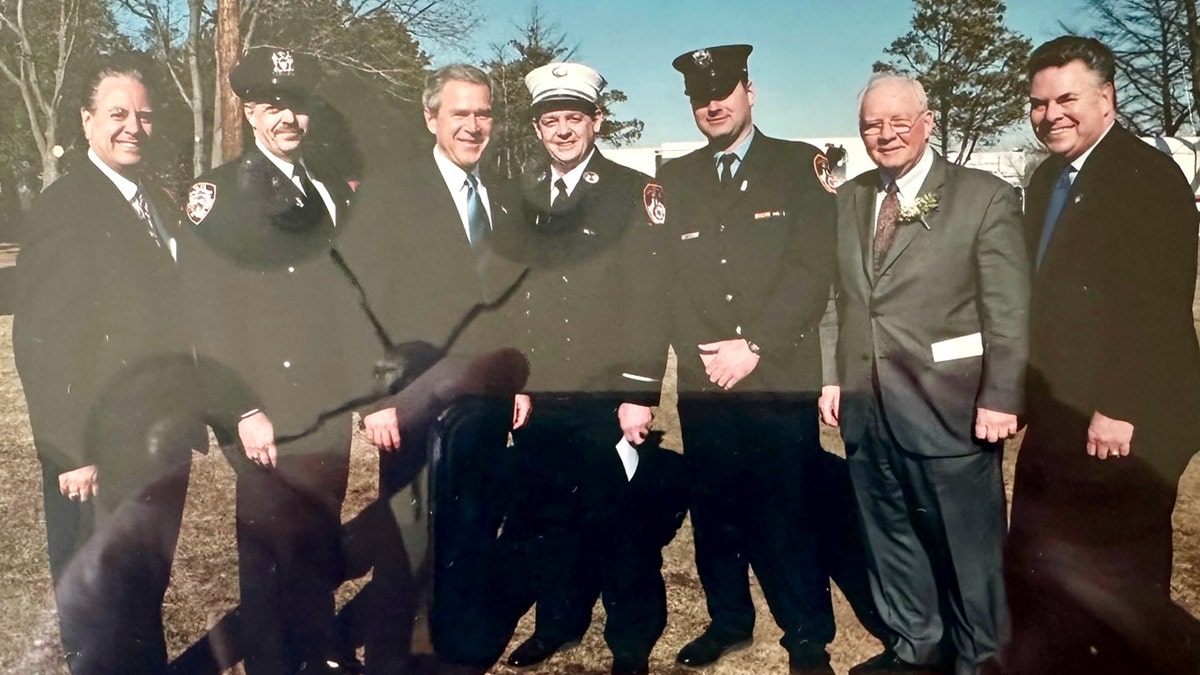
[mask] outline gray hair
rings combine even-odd
[[[430,74],[426,79],[422,97],[422,104],[424,108],[435,114],[439,111],[441,100],[441,94],[444,87],[449,81],[462,81],[486,86],[491,92],[491,80],[485,72],[474,66],[462,63],[457,63],[442,67]]]
[[[858,98],[860,110],[863,101],[868,92],[880,86],[893,84],[907,86],[911,91],[920,107],[921,112],[928,110],[928,98],[922,83],[916,78],[893,71],[875,72],[868,81]]]

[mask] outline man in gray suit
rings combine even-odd
[[[860,99],[860,136],[878,169],[853,178],[838,191],[837,336],[826,330],[825,379],[820,405],[823,421],[841,428],[867,550],[873,595],[883,620],[894,633],[886,651],[851,669],[851,673],[931,672],[953,661],[956,674],[974,673],[1003,646],[1008,631],[1001,571],[1005,508],[1001,469],[1002,441],[1017,431],[1026,358],[1029,276],[1018,207],[1010,186],[991,175],[949,163],[928,147],[934,121],[921,83],[894,73],[873,76]]]

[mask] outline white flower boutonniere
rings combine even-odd
[[[928,231],[930,227],[926,219],[927,215],[938,207],[939,201],[939,195],[931,193],[920,196],[911,203],[906,205],[902,205],[899,215],[899,219],[901,223],[920,222]]]

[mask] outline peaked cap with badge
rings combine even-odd
[[[607,83],[601,74],[593,68],[582,64],[561,62],[547,64],[536,68],[527,74],[524,81],[532,97],[531,113],[535,117],[552,110],[577,110],[593,115],[599,108],[598,104],[600,95]]]
[[[736,44],[710,47],[687,52],[675,58],[671,65],[685,77],[685,94],[693,99],[707,101],[724,99],[731,93],[739,82],[748,81],[747,60],[754,47],[746,44]]]
[[[309,98],[323,75],[319,63],[315,57],[289,49],[266,47],[255,47],[246,51],[242,58],[229,75],[229,83],[235,94],[245,101],[286,103]]]

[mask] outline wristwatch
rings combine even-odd
[[[748,339],[746,339],[747,346],[752,353],[759,356],[761,350],[760,346],[756,343]]]

